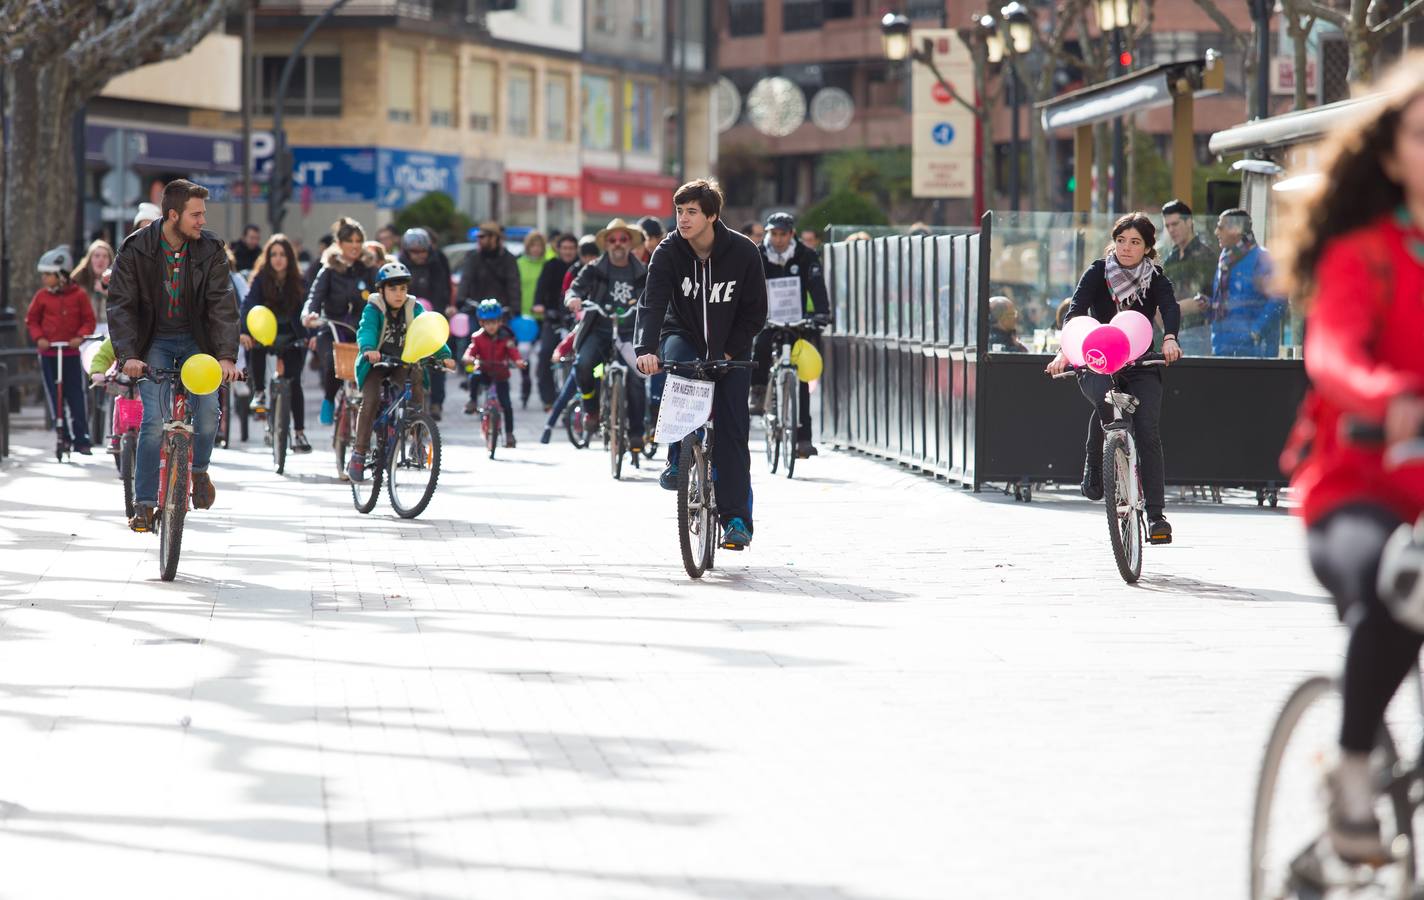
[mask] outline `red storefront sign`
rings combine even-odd
[[[544,196],[564,198],[571,198],[579,196],[580,180],[577,176],[549,175],[538,173],[508,171],[505,176],[506,190],[510,195],[533,196]]]
[[[672,208],[672,195],[678,186],[676,180],[670,177],[654,174],[585,168],[583,172],[582,199],[584,213],[668,216]]]

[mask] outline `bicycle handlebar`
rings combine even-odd
[[[1160,352],[1148,352],[1134,361],[1127,364],[1123,369],[1135,366],[1163,366],[1167,365],[1165,358]],[[1072,377],[1076,377],[1079,371],[1087,369],[1087,366],[1071,367],[1064,372],[1050,377],[1056,380],[1066,379]]]
[[[693,361],[660,361],[661,368],[673,374],[686,374],[696,378],[711,372],[733,369],[753,369],[757,364],[750,360],[695,360]]]
[[[621,313],[610,314],[606,308],[596,302],[587,300],[581,300],[581,310],[594,312],[611,319],[619,320],[624,319],[636,312],[636,306],[631,306]]]

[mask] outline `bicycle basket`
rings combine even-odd
[[[333,346],[334,368],[337,378],[346,381],[354,381],[356,377],[355,372],[355,367],[358,354],[358,345],[354,343],[335,342]]]

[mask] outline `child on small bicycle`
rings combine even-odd
[[[56,356],[63,352],[63,399],[69,411],[68,423],[74,451],[85,456],[92,454],[86,409],[86,380],[78,352],[83,338],[94,331],[96,323],[93,307],[86,292],[70,280],[71,261],[69,250],[61,246],[42,254],[37,267],[43,286],[32,299],[26,318],[27,331],[38,347],[44,383],[51,407],[58,417],[56,390],[57,375]]]
[[[388,262],[379,269],[375,283],[377,290],[369,299],[361,317],[357,337],[359,355],[355,372],[362,399],[356,426],[355,446],[347,467],[347,474],[354,483],[363,481],[374,421],[380,412],[382,390],[385,384],[402,385],[409,379],[415,404],[423,406],[425,394],[424,375],[415,367],[381,368],[372,373],[373,366],[386,358],[399,358],[404,348],[407,333],[414,320],[425,311],[418,303],[409,302],[407,289],[412,277],[406,266],[398,262]],[[450,371],[456,367],[448,346],[442,345],[433,356]]]
[[[493,384],[503,413],[506,433],[505,446],[512,449],[516,444],[513,432],[513,416],[509,385],[511,363],[521,369],[527,369],[529,363],[521,357],[512,334],[502,327],[503,308],[497,300],[487,298],[477,307],[477,317],[481,330],[473,336],[464,354],[464,360],[476,366],[471,382],[471,400],[465,411],[472,414],[479,408],[480,399],[489,386]]]

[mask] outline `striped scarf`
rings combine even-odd
[[[178,249],[172,249],[164,240],[163,249],[169,274],[165,287],[168,300],[166,315],[169,319],[179,318],[182,314],[181,299],[182,270],[187,246],[185,241]]]
[[[1109,252],[1105,258],[1106,267],[1105,276],[1116,306],[1119,311],[1134,306],[1142,306],[1155,271],[1153,262],[1145,256],[1136,266],[1131,268],[1123,267],[1113,252]]]

